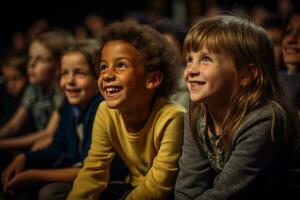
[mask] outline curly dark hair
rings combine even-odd
[[[115,40],[120,40],[125,41],[129,43],[135,47],[139,53],[142,62],[145,68],[146,73],[156,71],[160,71],[163,75],[163,80],[156,92],[156,96],[162,96],[168,98],[176,91],[177,87],[177,82],[179,77],[180,69],[181,62],[180,57],[176,51],[168,41],[157,31],[153,28],[148,25],[143,25],[128,21],[118,22],[118,21],[110,24],[104,29],[100,35],[99,39],[101,44],[100,49],[100,53],[107,42]]]

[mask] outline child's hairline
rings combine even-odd
[[[121,39],[114,38],[110,39],[101,44],[99,51],[99,63],[97,67],[99,67],[99,65],[102,59],[101,60],[101,55],[104,48],[108,43],[115,41],[122,41],[127,43],[131,45],[136,50],[139,60],[141,63],[144,69],[146,74],[153,71],[151,71],[150,71],[148,66],[146,63],[148,61],[145,61],[145,56],[140,52],[142,52],[141,49],[139,49],[135,44],[134,46],[134,42],[122,38],[122,39]],[[154,71],[158,71],[162,72],[161,68],[155,70]]]

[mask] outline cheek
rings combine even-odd
[[[288,42],[288,36],[287,36],[285,37],[284,37],[282,41],[282,45],[286,45]]]
[[[59,86],[63,89],[65,87],[66,83],[66,79],[61,77],[59,82]]]
[[[185,81],[186,83],[188,79],[188,71],[186,67],[183,72],[183,75],[182,76]]]
[[[102,81],[103,80],[101,76],[100,75],[97,81],[98,88],[101,89],[101,85]]]

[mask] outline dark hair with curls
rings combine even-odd
[[[163,75],[163,80],[156,92],[157,96],[169,97],[176,91],[177,87],[177,82],[179,77],[180,61],[180,56],[176,51],[160,33],[153,28],[148,25],[143,25],[128,21],[122,22],[115,22],[108,25],[103,31],[100,35],[100,39],[101,43],[100,48],[100,53],[107,42],[115,40],[121,40],[129,43],[135,47],[139,53],[142,62],[145,68],[146,74],[147,72],[160,71]]]

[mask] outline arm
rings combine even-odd
[[[182,149],[182,153],[181,157],[179,161],[179,173],[176,181],[175,190],[175,200],[181,200],[194,199],[202,193],[208,188],[212,187],[212,184],[214,176],[213,170],[211,168],[210,163],[206,156],[201,152],[200,153],[195,144],[193,143],[189,126],[188,114],[186,114],[184,124],[184,137]]]
[[[72,182],[76,177],[80,169],[81,168],[71,167],[72,168],[51,169],[32,169],[24,171],[18,174],[6,184],[6,189],[9,190],[13,190],[13,191],[25,185],[35,182],[53,182],[57,181]]]
[[[59,120],[59,115],[57,111],[54,111],[51,116],[48,123],[46,128],[29,134],[17,137],[4,139],[0,141],[0,148],[3,149],[9,149],[24,148],[28,147],[32,145],[37,141],[48,136],[52,137],[54,134],[57,128]]]
[[[256,113],[256,115],[242,126],[243,128],[236,133],[236,138],[233,142],[234,149],[220,174],[215,178],[213,187],[210,188],[197,198],[197,200],[204,200],[208,199],[212,200],[233,199],[244,199],[252,194],[250,192],[257,180],[261,177],[264,170],[268,166],[275,155],[276,150],[274,145],[271,140],[270,132],[272,128],[272,116],[261,113]],[[278,128],[276,131],[280,130],[279,126]]]
[[[155,127],[156,131],[160,133],[158,134],[155,133],[155,139],[158,144],[158,151],[156,156],[151,167],[145,176],[142,182],[131,191],[126,198],[127,200],[136,199],[166,199],[173,190],[178,171],[178,162],[181,152],[182,139],[183,131],[183,112],[178,112],[171,117],[162,116]]]
[[[24,170],[26,161],[26,157],[24,154],[20,154],[13,160],[3,172],[2,175],[2,180],[1,180],[4,187],[3,189],[4,191],[8,191],[8,184],[16,175],[20,173]]]
[[[14,135],[15,134],[19,131],[27,119],[28,115],[28,112],[26,108],[22,106],[20,106],[14,114],[3,127],[0,128],[0,138],[2,138]]]
[[[53,136],[47,135],[46,136],[42,138],[37,141],[32,145],[30,150],[33,151],[37,151],[43,149],[47,147],[51,144],[53,140]]]
[[[113,158],[115,153],[109,138],[107,131],[109,126],[113,123],[109,121],[110,117],[105,109],[103,109],[103,104],[101,104],[98,109],[95,118],[93,126],[92,139],[91,146],[87,157],[84,162],[84,166],[83,166],[74,182],[72,190],[69,195],[67,199],[73,200],[74,199],[85,199],[83,200],[92,199],[98,199],[99,195],[105,188],[108,182],[109,178],[109,167],[110,163]],[[115,131],[114,129],[110,131]],[[84,185],[86,187],[81,187]]]

